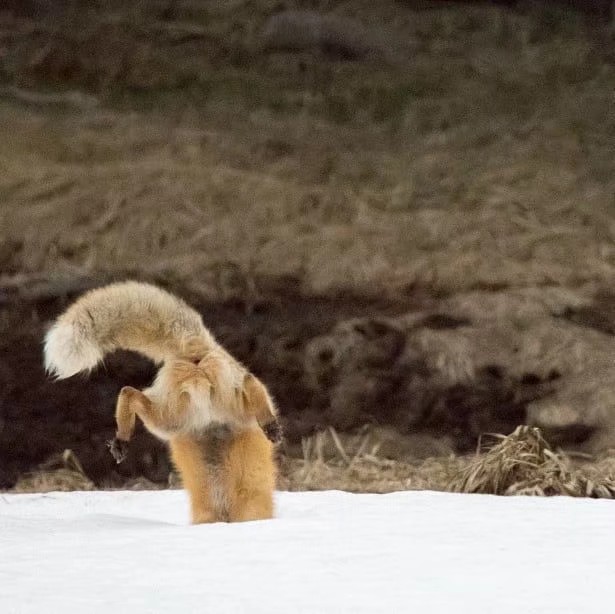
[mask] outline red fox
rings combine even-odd
[[[264,384],[221,347],[204,325],[199,314],[180,299],[152,285],[138,282],[121,282],[90,291],[81,297],[62,314],[46,334],[44,350],[46,370],[60,380],[83,371],[90,371],[109,353],[117,349],[133,350],[162,364],[152,385],[143,391],[127,386],[120,391],[116,407],[117,434],[109,446],[118,463],[125,459],[137,415],[149,431],[159,438],[169,442],[172,459],[190,496],[193,523],[265,519],[273,517],[273,495],[276,477],[274,445],[282,437],[276,408]]]

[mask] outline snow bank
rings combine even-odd
[[[341,492],[277,493],[278,513],[276,520],[237,524],[187,525],[187,504],[183,491],[83,492],[30,495],[0,495],[0,611],[4,614],[54,612],[87,614],[175,612],[180,613],[343,613],[372,612],[455,613],[604,613],[612,608],[611,582],[615,573],[615,501],[563,498],[511,498],[407,491],[385,495],[355,495]]]

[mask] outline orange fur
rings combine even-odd
[[[92,368],[109,352],[119,348],[137,351],[162,364],[152,385],[143,391],[127,386],[120,391],[116,407],[117,434],[111,449],[119,463],[123,458],[125,445],[132,437],[137,415],[153,435],[169,442],[173,459],[191,499],[193,522],[234,521],[270,518],[273,513],[273,495],[276,471],[272,444],[261,428],[277,426],[277,410],[264,384],[249,372],[218,344],[203,324],[199,315],[181,300],[153,286],[132,282],[124,282],[89,292],[67,309],[50,330],[46,338],[45,357],[47,368],[61,378]]]
[[[219,463],[207,462],[206,444],[193,437],[181,436],[171,439],[170,444],[173,461],[182,476],[183,484],[190,496],[193,523],[203,523],[219,521],[227,521],[231,522],[265,519],[273,517],[273,495],[276,471],[273,452],[273,445],[259,428],[236,433],[232,433],[227,441],[222,442]]]

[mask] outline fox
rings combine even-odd
[[[65,379],[80,373],[89,373],[110,353],[119,349],[135,351],[160,365],[151,386],[142,390],[129,386],[121,388],[116,403],[116,435],[107,445],[118,464],[125,459],[138,417],[150,433],[168,444],[172,461],[189,496],[192,524],[270,519],[274,513],[274,493],[277,475],[276,449],[283,437],[277,408],[265,384],[222,347],[206,327],[199,313],[178,297],[152,284],[134,281],[118,282],[88,291],[68,307],[49,328],[44,341],[44,360],[46,371],[57,379]]]

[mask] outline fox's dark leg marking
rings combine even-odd
[[[118,464],[125,460],[128,454],[128,442],[122,440],[115,437],[114,439],[107,442],[107,447],[109,448],[110,452]]]
[[[231,440],[233,436],[233,431],[229,425],[222,423],[213,423],[206,428],[200,440],[203,452],[204,461],[209,466],[221,466],[224,462],[224,458],[229,446]]]
[[[199,444],[208,477],[210,497],[212,495],[212,505],[218,521],[229,522],[228,497],[225,468],[225,463],[230,445],[236,433],[229,425],[222,423],[211,423],[203,432],[199,439]],[[219,493],[218,497],[214,493]]]
[[[277,419],[265,425],[261,428],[267,437],[272,443],[277,445],[283,441],[284,435],[282,425]]]

